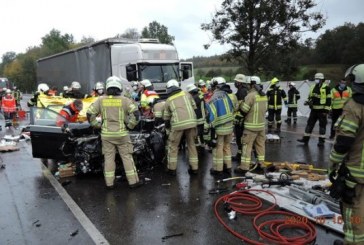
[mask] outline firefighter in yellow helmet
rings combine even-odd
[[[267,92],[268,104],[268,133],[272,133],[273,129],[274,121],[276,121],[276,128],[275,133],[280,133],[281,124],[282,124],[281,118],[282,106],[282,99],[287,106],[287,96],[284,90],[280,87],[279,83],[279,79],[275,78],[271,79],[271,84]]]
[[[139,179],[132,155],[133,151],[133,147],[130,140],[128,129],[133,129],[137,124],[139,120],[139,113],[138,109],[131,100],[121,95],[122,91],[121,81],[118,77],[112,76],[107,79],[106,84],[106,96],[100,96],[89,108],[87,112],[88,119],[91,125],[96,127],[99,125],[96,118],[98,115],[102,115],[101,135],[102,145],[102,149],[105,158],[104,171],[104,175],[107,189],[114,189],[115,171],[115,155],[117,151],[121,157],[124,167],[127,180],[130,188],[135,188],[143,184],[143,181],[139,180]]]

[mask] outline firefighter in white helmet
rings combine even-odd
[[[289,89],[287,93],[288,95],[288,102],[287,119],[284,121],[288,124],[291,124],[292,120],[292,116],[293,118],[293,123],[296,124],[297,122],[297,115],[298,105],[298,101],[300,98],[300,93],[295,86],[295,83],[293,82],[289,82]]]
[[[330,190],[330,195],[340,199],[341,201],[344,238],[344,244],[364,244],[364,159],[364,150],[363,152],[364,139],[364,64],[359,64],[349,67],[345,74],[345,80],[352,85],[352,89],[353,93],[352,98],[347,101],[343,108],[343,112],[336,124],[336,138],[330,154],[330,159],[333,164],[333,171],[330,175],[330,180],[333,184]]]
[[[309,105],[311,110],[306,126],[304,135],[302,139],[297,139],[298,142],[304,143],[304,145],[308,145],[309,140],[314,127],[317,121],[319,121],[319,140],[317,145],[320,147],[324,146],[326,134],[327,117],[331,106],[331,91],[329,86],[325,82],[325,78],[323,73],[315,73],[315,85],[311,86],[309,93],[308,99],[305,103],[305,105]]]
[[[221,176],[224,169],[227,173],[231,173],[232,164],[231,161],[231,143],[233,130],[234,110],[234,103],[230,98],[228,93],[230,89],[226,83],[225,79],[222,77],[216,77],[212,79],[212,84],[213,94],[207,105],[208,117],[208,121],[211,125],[211,141],[210,145],[213,149],[212,148],[213,160],[213,165],[210,170],[210,174],[216,176]]]
[[[38,97],[43,94],[46,95],[47,95],[49,90],[49,86],[45,83],[40,83],[37,87],[37,91],[33,94],[32,98],[28,101],[28,107],[36,106],[39,107],[43,107],[39,102]]]
[[[115,154],[118,152],[121,157],[124,167],[127,180],[130,188],[134,188],[143,184],[143,181],[139,179],[132,155],[133,151],[133,147],[131,144],[128,129],[133,129],[137,124],[139,120],[139,112],[133,101],[121,95],[122,91],[121,81],[118,77],[112,76],[107,79],[106,84],[106,96],[101,96],[88,108],[87,115],[89,121],[92,126],[98,127],[99,124],[96,118],[99,114],[103,115],[101,129],[102,150],[105,158],[104,171],[104,175],[107,189],[113,189],[115,186]]]
[[[171,130],[168,139],[168,159],[167,172],[171,175],[176,175],[178,148],[180,142],[183,135],[185,135],[187,144],[189,161],[190,168],[188,172],[192,175],[198,174],[198,157],[194,140],[197,134],[196,130],[197,122],[195,111],[197,108],[195,103],[191,95],[181,90],[177,81],[173,79],[168,81],[166,86],[168,97],[165,104],[163,118],[165,122],[166,128]]]

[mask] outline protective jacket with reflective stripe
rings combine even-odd
[[[197,125],[197,121],[195,111],[196,107],[197,108],[195,103],[191,95],[180,90],[179,90],[174,93],[170,94],[165,104],[165,108],[163,118],[166,121],[171,121],[171,130],[183,130],[196,127]]]
[[[132,129],[137,125],[139,117],[138,113],[138,109],[136,105],[129,99],[123,96],[100,96],[89,108],[87,112],[90,116],[90,123],[94,126],[98,124],[96,117],[100,114],[102,118],[101,133],[101,137],[106,139],[111,138],[120,137],[128,135],[128,131],[125,125],[129,128]]]
[[[208,120],[211,124],[214,129],[215,127],[215,132],[220,135],[224,135],[231,134],[233,130],[234,110],[234,105],[228,94],[224,91],[216,89],[207,105],[208,114],[209,116]]]
[[[336,124],[337,132],[336,140],[330,154],[330,160],[335,163],[341,163],[345,160],[346,164],[349,169],[351,173],[356,179],[359,183],[364,184],[364,104],[357,103],[353,99],[349,99],[344,106],[342,115],[339,118]],[[347,142],[349,138],[350,143]]]
[[[258,91],[254,88],[252,88],[249,92],[247,96],[245,97],[245,101],[240,105],[240,109],[245,116],[244,124],[244,128],[249,130],[252,131],[258,131],[265,130],[265,116],[267,109],[267,98],[264,94],[264,96],[259,95]]]
[[[339,86],[335,86],[337,87],[331,89],[332,104],[331,107],[333,109],[341,109],[343,108],[345,103],[348,99],[352,97],[352,92],[351,88],[346,86],[347,87],[343,90],[340,89]]]
[[[271,109],[277,110],[282,108],[282,100],[284,100],[286,104],[287,102],[287,97],[285,91],[279,86],[275,85],[270,87],[267,92],[268,104],[268,108]]]
[[[288,90],[288,107],[291,108],[297,108],[297,102],[300,98],[300,92],[294,87],[293,87]]]
[[[310,87],[310,91],[308,100],[312,101],[312,109],[319,110],[330,110],[331,106],[331,91],[329,87],[328,87],[326,83],[322,83],[320,87],[320,84],[316,84]]]

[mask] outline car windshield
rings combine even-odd
[[[139,64],[140,77],[143,79],[149,79],[151,82],[156,83],[164,83],[172,79],[180,80],[178,78],[178,64]]]

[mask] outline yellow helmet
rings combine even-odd
[[[279,79],[275,77],[271,80],[271,85],[274,85],[278,83],[279,81]]]

